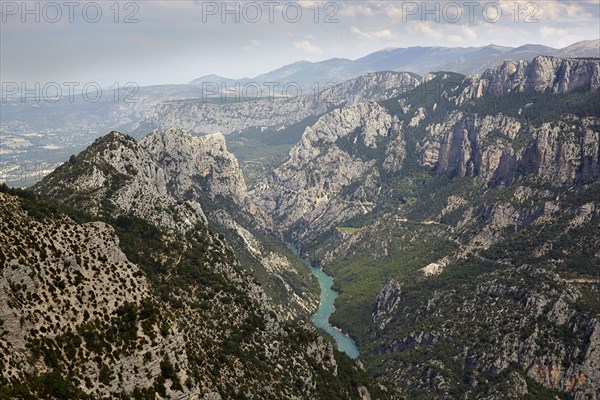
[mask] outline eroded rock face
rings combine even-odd
[[[372,316],[374,325],[380,329],[384,329],[386,324],[390,321],[395,310],[396,310],[401,299],[401,286],[395,279],[389,279],[379,293],[376,299],[376,305],[375,310]]]
[[[337,363],[334,356],[333,346],[329,343],[325,341],[321,336],[315,341],[308,344],[307,353],[312,357],[320,364],[327,368],[331,369],[334,375],[337,375]]]
[[[600,139],[599,118],[589,117],[579,120],[568,117],[536,127],[521,129],[521,123],[513,118],[501,115],[481,117],[457,111],[447,116],[443,123],[434,124],[428,127],[426,136],[417,147],[420,154],[420,164],[437,170],[450,176],[460,176],[481,177],[489,184],[494,185],[510,183],[517,175],[536,174],[559,183],[565,183],[579,181],[587,182],[595,180],[600,176],[599,149]]]
[[[288,160],[265,181],[259,184],[253,195],[262,209],[271,216],[282,231],[291,231],[296,240],[313,235],[314,224],[308,230],[308,224],[317,223],[319,232],[327,229],[339,221],[370,210],[381,179],[381,174],[398,167],[404,158],[405,150],[398,123],[385,109],[374,103],[362,103],[336,110],[323,117],[314,125],[306,129],[299,143],[292,148]],[[378,165],[375,154],[380,155],[384,161]]]
[[[324,90],[319,94],[319,98],[323,101],[334,105],[345,104],[349,105],[369,101],[379,101],[395,97],[416,87],[420,82],[420,78],[413,74],[398,72],[385,71],[361,75],[360,77],[346,81],[329,89]]]
[[[227,149],[224,136],[218,133],[195,137],[173,128],[163,132],[155,131],[141,140],[139,144],[159,168],[165,177],[165,186],[170,194],[179,199],[207,196],[214,197],[220,195],[230,199],[239,205],[243,205],[246,194],[246,185],[238,161]]]
[[[600,61],[593,59],[563,59],[545,56],[539,56],[530,61],[517,61],[507,60],[499,67],[488,69],[480,76],[474,76],[471,83],[463,93],[462,98],[474,99],[484,96],[499,96],[511,92],[521,92],[529,90],[540,91],[550,91],[554,93],[566,93],[576,90],[589,91],[598,89],[600,85]]]
[[[329,88],[317,87],[308,91],[298,91],[294,85],[287,88],[287,97],[280,97],[267,93],[257,100],[249,100],[241,96],[227,95],[227,101],[214,98],[207,100],[163,103],[145,107],[141,107],[136,118],[163,129],[173,126],[180,126],[193,133],[223,132],[225,135],[254,127],[265,129],[281,129],[311,117],[322,115],[332,108],[368,101],[378,101],[387,99],[397,95],[418,85],[420,78],[414,74],[399,72],[376,72],[355,78]],[[282,86],[274,87],[277,93],[281,92]]]
[[[115,214],[126,212],[152,221],[161,226],[176,230],[185,230],[199,222],[207,222],[200,202],[209,200],[226,199],[243,210],[253,207],[248,201],[246,185],[238,161],[227,149],[223,135],[219,133],[195,137],[176,127],[162,132],[154,131],[139,142],[117,131],[99,139],[71,162],[64,164],[34,187],[37,192],[64,201],[86,207],[89,212],[96,213],[107,208],[104,203],[109,202]],[[160,210],[172,210],[166,213]],[[178,214],[177,218],[170,214]]]
[[[387,354],[407,352],[425,346],[431,355],[426,364],[415,367],[426,371],[430,379],[415,379],[409,369],[416,366],[400,362],[384,367],[385,373],[406,385],[423,385],[443,394],[450,382],[443,378],[440,354],[447,350],[460,355],[469,370],[469,379],[475,381],[479,375],[492,371],[500,373],[518,365],[524,373],[539,384],[557,391],[571,392],[576,399],[596,398],[600,392],[598,344],[598,321],[575,311],[574,305],[580,295],[578,291],[554,274],[528,267],[523,267],[509,272],[493,273],[485,278],[450,289],[434,290],[426,303],[415,309],[399,301],[401,294],[393,294],[395,285],[388,281],[377,297],[377,313],[387,308],[386,304],[398,304],[388,315],[388,326],[373,324],[372,335],[378,345],[375,350],[376,354]],[[463,342],[454,340],[458,332],[473,339]],[[527,385],[524,384],[520,392],[527,393]],[[502,399],[502,393],[489,397]],[[511,384],[511,390],[515,390],[520,386]]]
[[[199,203],[194,199],[178,201],[174,196],[179,195],[180,187],[169,182],[163,166],[155,160],[146,148],[132,138],[119,132],[112,132],[98,140],[86,150],[81,153],[71,162],[63,164],[34,187],[37,192],[49,197],[80,207],[93,214],[112,209],[112,214],[129,213],[153,222],[159,226],[178,231],[185,231],[197,223],[206,223],[206,218]],[[183,132],[171,131],[172,136],[183,136]],[[177,178],[187,184],[188,177]],[[167,213],[159,211],[170,208],[173,212]],[[178,217],[185,223],[179,224]]]
[[[300,277],[301,271],[284,255],[267,250],[247,228],[267,229],[269,220],[249,199],[244,178],[237,159],[227,149],[224,136],[219,133],[195,137],[177,127],[162,132],[154,131],[139,142],[117,131],[101,138],[70,162],[64,164],[34,187],[39,193],[83,209],[92,214],[108,214],[109,218],[125,214],[145,219],[175,234],[186,234],[195,230],[199,226],[216,225],[226,229],[241,240],[241,249],[246,251],[258,262],[257,266],[272,274],[278,285],[284,286],[278,291],[288,300],[280,312],[288,318],[293,318],[303,313],[311,314],[318,305],[317,295],[307,290],[304,286],[290,284],[290,280],[304,282],[306,277]]]
[[[528,120],[502,114],[489,115],[472,112],[460,105],[481,96],[494,97],[517,91],[554,91],[558,93],[598,90],[598,60],[559,59],[538,56],[533,62],[507,62],[502,66],[487,71],[480,77],[455,77],[464,81],[457,85],[445,86],[439,98],[456,105],[456,109],[440,114],[436,109],[438,103],[425,107],[419,102],[423,97],[411,97],[415,104],[411,104],[406,98],[399,101],[401,122],[377,105],[357,104],[332,111],[307,128],[300,141],[290,152],[289,159],[255,189],[252,196],[260,208],[273,218],[275,228],[295,241],[310,240],[341,221],[373,209],[381,190],[385,189],[386,178],[402,172],[408,135],[414,140],[418,164],[451,177],[476,177],[487,186],[495,187],[509,184],[521,176],[535,174],[558,184],[594,181],[600,175],[599,150],[600,120],[596,117],[576,118],[565,115],[551,122],[535,125]],[[427,75],[422,82],[438,79],[454,79],[451,73]]]

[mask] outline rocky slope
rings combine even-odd
[[[599,396],[597,345],[600,249],[595,238],[599,228],[600,108],[598,84],[599,60],[561,60],[543,56],[529,63],[507,63],[473,78],[447,72],[430,75],[413,91],[387,101],[344,107],[321,117],[317,123],[307,128],[285,162],[254,190],[253,197],[295,243],[333,275],[340,293],[332,321],[355,338],[361,350],[361,358],[371,373],[397,381],[409,398],[594,398]]]
[[[398,120],[394,118],[382,107],[374,103],[361,103],[334,111],[319,119],[316,124],[306,129],[301,140],[290,152],[289,159],[255,190],[259,206],[269,214],[284,232],[292,232],[292,240],[300,241],[331,228],[334,224],[358,214],[371,210],[380,185],[381,177],[401,165],[405,153]],[[372,154],[378,154],[382,159],[373,159]]]
[[[115,132],[101,138],[83,152],[58,168],[34,187],[36,191],[45,196],[88,211],[93,214],[113,218],[123,215],[139,217],[176,234],[186,234],[198,224],[207,224],[226,233],[239,258],[247,257],[247,269],[255,268],[263,284],[286,305],[284,314],[291,317],[310,313],[316,309],[316,294],[308,271],[282,246],[273,243],[269,246],[256,244],[258,240],[255,236],[268,230],[261,212],[248,201],[244,179],[236,159],[228,152],[222,133],[195,137],[179,129],[170,129],[163,132],[156,131],[137,142],[129,136]],[[252,221],[247,218],[249,214],[253,215]]]
[[[581,119],[574,117],[566,117],[560,120],[544,123],[537,127],[527,126],[523,130],[519,119],[501,115],[480,117],[481,116],[455,112],[447,116],[442,123],[434,124],[427,127],[427,135],[418,145],[421,165],[434,168],[451,176],[462,176],[481,177],[491,185],[506,184],[520,175],[534,174],[561,184],[596,181],[600,175],[599,148],[600,138],[598,130],[600,118],[594,117],[586,117]]]
[[[508,184],[517,177],[532,174],[551,179],[557,176],[559,183],[595,181],[599,174],[598,131],[599,120],[596,111],[600,62],[596,60],[561,60],[550,57],[539,57],[530,63],[520,63],[511,74],[504,73],[513,63],[507,62],[502,67],[486,71],[481,78],[444,73],[430,76],[408,95],[382,102],[383,106],[363,104],[343,107],[326,115],[306,129],[299,143],[290,151],[289,158],[255,189],[253,195],[264,210],[275,219],[292,239],[313,239],[340,221],[371,210],[383,178],[402,172],[404,155],[408,151],[417,157],[420,165],[451,177],[458,176],[480,177],[489,185]],[[550,93],[569,93],[575,111],[588,107],[583,118],[560,111],[561,101]],[[406,149],[406,136],[416,139],[414,147]],[[545,118],[544,124],[532,119],[534,114],[536,119]],[[469,97],[465,97],[465,93],[480,93]],[[500,95],[502,100],[492,100]]]
[[[420,303],[416,308],[411,295],[403,296],[397,282],[389,281],[378,295],[373,318],[372,340],[378,344],[372,351],[378,356],[396,354],[394,361],[380,364],[378,371],[405,383],[409,396],[424,390],[446,398],[453,389],[461,388],[461,398],[472,398],[476,393],[487,398],[519,398],[533,391],[536,384],[561,392],[572,393],[575,399],[596,398],[600,393],[600,385],[598,346],[600,346],[599,325],[597,319],[584,316],[576,309],[582,294],[558,275],[528,267],[494,272],[450,288],[440,288],[427,295],[427,303]],[[502,376],[505,381],[500,387],[491,384],[495,376]],[[462,363],[462,370],[443,368],[454,362]],[[459,338],[463,332],[469,332],[472,341]],[[418,380],[418,374],[426,378]],[[420,361],[411,360],[411,355]]]
[[[168,398],[172,399],[283,398],[361,398],[369,383],[369,378],[341,356],[306,323],[285,321],[253,277],[240,266],[224,241],[200,223],[182,239],[144,220],[123,216],[98,222],[94,217],[46,201],[29,192],[10,190],[3,186],[0,195],[0,212],[3,222],[0,233],[1,255],[0,293],[1,359],[0,392],[3,398]],[[351,379],[363,388],[348,385],[346,379]]]
[[[331,85],[304,90],[297,90],[296,86],[287,87],[286,97],[274,96],[267,91],[255,99],[245,96],[228,94],[222,99],[220,94],[213,98],[164,103],[150,111],[142,109],[137,119],[148,125],[161,129],[165,129],[172,126],[180,126],[194,133],[222,132],[228,134],[245,130],[249,128],[270,129],[282,129],[310,117],[322,115],[329,110],[349,103],[372,100],[381,100],[392,97],[407,89],[414,88],[421,78],[415,74],[396,72],[379,72],[370,74],[341,83],[329,88]],[[281,87],[277,87],[277,93],[281,92]]]
[[[592,91],[600,88],[600,62],[596,59],[563,59],[545,56],[539,56],[530,61],[517,61],[507,60],[499,67],[488,69],[480,77],[476,77],[471,81],[470,95],[474,98],[485,96],[499,96],[511,92],[521,92],[530,90],[537,91],[549,91],[553,93],[565,93],[577,90],[584,91]]]

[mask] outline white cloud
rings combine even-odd
[[[544,23],[554,20],[558,22],[573,21],[580,21],[592,19],[593,16],[590,10],[594,5],[594,1],[582,1],[578,4],[577,2],[549,1],[538,2],[520,1],[516,2],[513,0],[504,0],[501,4],[503,8],[509,15],[514,16],[517,8],[515,4],[519,4],[519,21],[532,20]]]
[[[413,25],[413,26],[415,33],[424,35],[430,38],[433,38],[438,39],[443,37],[442,33],[438,30],[436,30],[432,28],[432,24],[428,22],[418,22]]]
[[[312,0],[295,0],[295,2],[304,8],[309,8],[313,7],[314,9],[316,1]],[[317,4],[318,6],[318,3]]]
[[[261,42],[255,39],[252,39],[247,45],[242,47],[243,50],[248,51],[253,51],[261,47]]]
[[[574,35],[569,31],[565,29],[549,27],[544,26],[539,29],[540,37],[547,39],[554,39],[556,47],[565,47],[577,41],[582,39]]]
[[[379,31],[362,31],[354,26],[351,28],[351,32],[365,38],[370,39],[386,39],[391,38],[393,37],[392,32],[388,29],[381,30]]]
[[[550,27],[542,26],[539,30],[541,36],[545,38],[551,37],[562,36],[566,34],[567,34],[567,30]]]
[[[294,48],[309,54],[321,54],[324,52],[318,47],[313,45],[307,40],[301,40],[303,41],[293,42],[293,44]]]
[[[472,41],[478,38],[477,34],[474,29],[469,26],[465,25],[459,25],[461,26],[453,25],[455,26],[450,26],[451,30],[457,35],[464,39],[462,40],[467,39],[471,41]]]
[[[374,10],[370,6],[366,5],[349,5],[343,4],[340,9],[339,14],[342,16],[350,17],[365,16],[369,16],[369,17],[374,15]]]
[[[401,8],[390,5],[384,9],[387,16],[391,18],[400,18],[403,16],[403,12]]]

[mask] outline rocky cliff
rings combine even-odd
[[[480,77],[468,77],[447,73],[428,76],[419,87],[392,100],[383,100],[380,104],[360,103],[332,111],[304,130],[301,140],[290,151],[289,158],[253,191],[253,196],[264,211],[272,217],[293,240],[314,238],[339,222],[374,209],[378,198],[387,201],[381,194],[386,180],[403,172],[407,152],[411,169],[414,163],[450,177],[475,177],[488,186],[507,185],[520,177],[534,175],[560,185],[576,182],[595,182],[600,171],[598,77],[600,73],[600,60],[558,59],[550,57],[539,57],[530,63],[520,62],[513,72],[507,73],[511,62],[487,71]],[[485,88],[479,95],[467,98],[463,93],[472,93],[476,86]]]
[[[130,215],[147,220],[176,234],[186,234],[200,224],[226,230],[235,250],[243,253],[249,260],[248,269],[257,268],[263,283],[268,284],[273,293],[277,293],[286,306],[283,314],[291,317],[310,312],[316,308],[316,292],[310,289],[310,273],[283,246],[255,244],[260,241],[254,236],[267,231],[268,220],[248,199],[244,178],[235,157],[227,151],[223,135],[218,133],[195,138],[181,129],[170,129],[163,132],[155,131],[138,142],[124,134],[113,132],[99,139],[83,152],[58,168],[34,187],[36,191],[48,197],[85,210],[95,215],[113,218],[123,215]]]
[[[289,159],[272,173],[270,177],[260,184],[254,192],[259,205],[285,233],[290,233],[294,241],[313,237],[317,233],[328,229],[338,222],[372,209],[374,199],[380,185],[381,175],[401,166],[404,155],[404,150],[399,123],[385,109],[375,103],[361,103],[336,110],[319,119],[316,124],[306,129],[301,140],[290,152]]]
[[[339,366],[336,362],[337,353],[307,323],[285,322],[256,281],[237,262],[221,239],[200,225],[184,239],[170,237],[168,233],[144,221],[124,217],[106,222],[94,221],[94,217],[42,199],[29,192],[15,191],[2,187],[0,198],[1,231],[0,310],[0,385],[3,395],[12,398],[30,397],[63,399],[109,397],[225,399],[246,396],[250,398],[324,398],[344,394],[350,398],[359,398],[360,392],[335,380],[339,373],[355,375],[359,380],[369,379],[355,367]]]
[[[332,275],[340,292],[331,321],[354,337],[361,350],[361,358],[371,373],[391,379],[403,388],[407,397],[477,399],[573,397],[577,399],[596,398],[599,394],[596,357],[600,252],[595,235],[599,228],[600,98],[598,88],[598,60],[540,58],[528,63],[507,63],[476,78],[441,72],[427,77],[419,87],[396,98],[374,103],[349,105],[329,113],[307,128],[284,162],[251,195],[286,235]]]
[[[413,298],[404,299],[389,281],[382,289],[377,298],[373,320],[372,340],[378,343],[374,350],[376,354],[398,354],[396,361],[381,366],[382,371],[400,381],[406,382],[406,387],[421,386],[432,393],[447,393],[448,388],[464,385],[473,387],[488,398],[520,398],[529,392],[527,379],[553,390],[572,393],[575,399],[596,398],[600,393],[598,320],[580,314],[576,308],[582,294],[558,275],[531,268],[524,267],[516,270],[491,273],[472,282],[445,289],[436,290],[428,295],[427,303],[414,308]],[[448,375],[441,366],[449,364],[451,358],[464,364],[463,376]],[[484,383],[492,375],[504,376],[507,381],[503,389]],[[420,359],[418,366],[402,356],[411,352]],[[460,338],[467,331],[471,339],[464,341]],[[414,379],[417,372],[427,378]],[[419,390],[408,389],[409,394]],[[382,315],[387,316],[382,324]]]
[[[498,67],[489,69],[479,76],[475,76],[470,79],[469,86],[463,94],[472,99],[484,96],[500,96],[512,92],[537,91],[548,91],[554,93],[566,93],[574,91],[592,91],[600,88],[600,61],[596,59],[563,59],[545,56],[539,56],[530,61],[516,61],[508,60]]]
[[[488,183],[493,185],[510,183],[515,178],[528,174],[534,174],[559,184],[596,181],[599,177],[600,165],[600,155],[598,147],[600,143],[600,118],[594,117],[577,118],[567,116],[560,120],[544,123],[539,126],[525,125],[524,130],[519,119],[500,114],[493,116],[482,116],[455,112],[448,115],[443,122],[428,126],[426,135],[416,148],[419,152],[421,165],[433,168],[450,176],[462,176],[481,177]]]
[[[281,129],[299,122],[307,118],[321,115],[332,109],[345,104],[368,101],[378,101],[393,97],[418,85],[420,77],[414,74],[397,72],[378,72],[365,75],[331,87],[317,87],[302,91],[295,86],[286,87],[285,97],[281,97],[282,86],[276,86],[276,95],[267,91],[265,87],[260,86],[265,91],[255,99],[240,95],[227,94],[225,98],[219,96],[215,98],[209,97],[204,100],[190,100],[156,104],[151,108],[143,107],[138,110],[135,118],[143,124],[163,129],[173,126],[180,126],[194,133],[222,132],[228,134],[245,130],[249,128],[270,129]]]

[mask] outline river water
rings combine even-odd
[[[335,310],[334,302],[339,293],[332,289],[333,281],[331,277],[321,270],[312,266],[309,260],[301,259],[305,264],[311,268],[311,272],[317,279],[319,283],[321,291],[320,298],[320,305],[318,311],[311,318],[311,322],[318,328],[324,331],[332,337],[335,341],[339,351],[345,352],[351,358],[356,359],[359,355],[359,350],[355,343],[352,339],[330,324],[329,319]],[[296,248],[291,250],[298,255]]]

